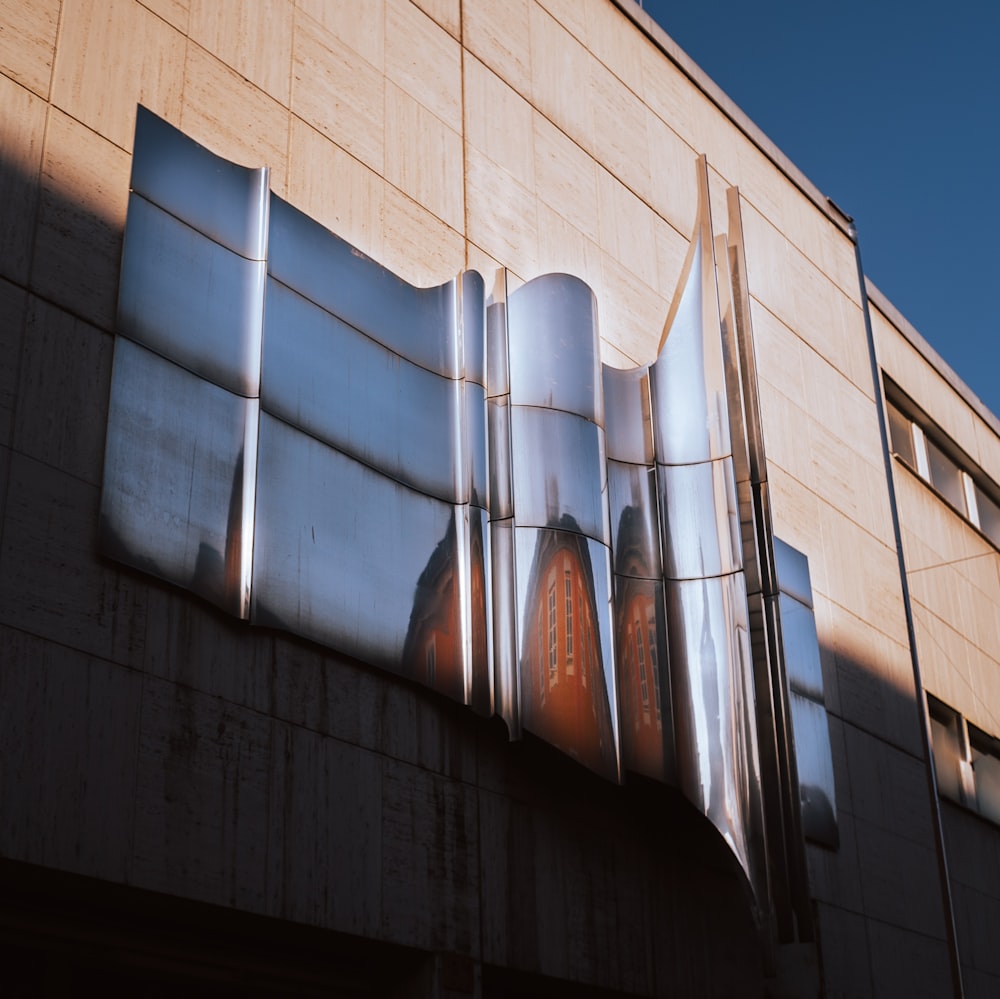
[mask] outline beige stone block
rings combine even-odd
[[[287,152],[290,115],[287,110],[258,88],[192,42],[188,48],[181,127],[184,132],[216,153],[242,165],[254,168],[265,166],[270,167],[270,187],[280,196],[287,194]]]
[[[464,195],[462,138],[425,107],[391,82],[386,81],[386,107],[385,178],[459,232],[464,229]]]
[[[44,98],[48,98],[60,13],[60,0],[0,0],[0,72]]]
[[[652,289],[659,283],[654,226],[655,215],[649,207],[605,169],[598,167],[598,195],[600,244],[606,252],[620,261],[623,266],[633,271],[638,279]]]
[[[353,50],[378,70],[384,68],[385,32],[385,0],[363,0],[365,16],[358,16],[358,0],[296,0],[297,8]],[[296,25],[303,25],[300,17]]]
[[[466,261],[465,266],[467,270],[477,271],[484,278],[487,302],[497,286],[498,273],[504,269],[501,264],[489,254],[474,243],[466,240]],[[501,293],[497,292],[498,298]]]
[[[523,186],[510,174],[498,166],[477,150],[466,144],[466,202],[468,238],[505,266],[528,279],[538,274],[538,237],[535,194]]]
[[[589,45],[589,35],[586,8],[591,0],[535,0],[543,8],[568,31],[584,45]]]
[[[462,36],[465,47],[523,96],[530,99],[532,91],[532,75],[529,10],[534,6],[532,0],[508,0],[502,3],[466,3],[462,5],[463,28]]]
[[[180,33],[144,7],[127,0],[82,0],[65,4],[62,16],[59,52],[52,87],[52,100],[59,108],[124,149],[131,150],[134,132],[135,106],[140,103],[175,124],[181,117],[181,99],[185,75],[186,40]]]
[[[774,534],[808,556],[812,565],[813,557],[820,551],[822,543],[819,512],[819,502],[814,493],[772,460],[769,454],[767,461],[767,489],[771,505]],[[814,590],[817,581],[813,578]]]
[[[648,203],[687,240],[693,232],[697,206],[696,156],[694,150],[681,139],[676,132],[651,111],[645,110],[650,178]]]
[[[288,175],[288,199],[292,204],[361,251],[376,260],[382,260],[384,241],[383,225],[384,179],[312,127],[293,116],[291,124]]]
[[[654,213],[652,220],[657,266],[657,279],[656,290],[670,301],[677,294],[681,275],[690,243],[670,224]]]
[[[662,121],[671,125],[683,141],[690,142],[692,134],[691,120],[705,99],[692,85],[686,75],[651,42],[643,40],[639,47],[643,85],[642,95],[646,104]]]
[[[568,273],[580,278],[596,291],[602,281],[600,248],[561,215],[543,202],[539,200],[536,205],[538,230],[538,270],[540,274],[555,273]]]
[[[975,454],[979,467],[986,476],[995,483],[1000,483],[1000,436],[982,420],[977,419],[974,424],[976,445]]]
[[[407,0],[386,0],[385,69],[387,77],[458,133],[462,128],[462,95],[461,46],[447,31]]]
[[[300,18],[297,23],[293,46],[292,111],[378,173],[384,170],[384,78],[382,72],[334,34],[313,20]]]
[[[539,199],[592,241],[600,240],[599,207],[597,179],[598,169],[592,157],[574,141],[542,115],[534,112],[532,121],[535,188]]]
[[[415,4],[450,34],[458,40],[461,36],[461,0],[412,0]]]
[[[190,12],[190,0],[137,0],[144,6],[152,12],[156,14],[183,34],[187,35]]]
[[[804,486],[815,492],[811,426],[807,414],[780,390],[766,379],[759,380],[759,394],[760,408],[768,466],[776,465],[795,478]]]
[[[42,187],[38,227],[35,241],[31,282],[34,290],[105,330],[112,330],[115,319],[122,237],[128,200],[130,157],[124,150],[58,110],[51,109],[42,170]]]
[[[758,380],[765,380],[776,387],[798,407],[804,408],[808,405],[809,389],[804,372],[804,354],[807,349],[800,339],[775,316],[755,299],[750,298],[751,324]]]
[[[17,404],[19,372],[22,343],[22,336],[27,308],[27,294],[24,289],[5,280],[0,279],[0,335],[0,448],[6,449],[10,444]],[[5,488],[6,483],[0,475],[0,490]]]
[[[0,203],[3,207],[3,222],[0,226],[0,275],[23,284],[27,282],[36,218],[43,143],[47,106],[45,101],[5,76],[0,76],[0,147],[4,151],[0,161]]]
[[[602,0],[585,0],[574,5],[582,8],[586,14],[588,46],[602,63],[640,97],[644,95],[643,64],[643,51],[649,43],[635,25],[615,6]]]
[[[520,183],[530,190],[535,187],[535,159],[533,118],[537,117],[526,100],[474,56],[468,53],[464,60],[465,139],[473,146],[507,171]]]
[[[599,162],[644,200],[651,203],[653,195],[647,127],[648,110],[637,96],[600,63],[591,59],[590,101],[592,110],[594,143],[589,147]]]
[[[688,140],[697,152],[706,155],[709,163],[724,179],[727,186],[736,183],[739,175],[739,153],[741,133],[737,127],[722,111],[706,98],[702,98],[696,105],[696,112],[692,118],[692,134]]]
[[[531,81],[531,98],[535,107],[588,151],[594,148],[592,69],[598,63],[577,40],[542,8],[534,5],[530,9]]]
[[[631,360],[631,364],[647,363],[654,358],[669,306],[668,300],[639,278],[636,273],[605,251],[602,255],[603,294],[599,296],[602,337]]]
[[[465,269],[465,241],[461,233],[453,229],[395,188],[386,186],[384,200],[384,237],[383,262],[385,266],[412,284],[419,286],[436,286],[448,281]]]
[[[190,0],[189,34],[192,39],[286,107],[290,102],[291,58],[294,11],[293,0],[256,0],[251,5],[242,0]]]
[[[748,291],[757,301],[790,330],[797,333],[790,283],[792,278],[786,262],[791,251],[785,238],[753,205],[743,202],[742,215]]]

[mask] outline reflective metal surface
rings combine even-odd
[[[264,296],[265,264],[239,256],[134,193],[130,197],[125,234],[119,294],[118,329],[122,333],[230,391],[252,397],[258,393]]]
[[[612,594],[609,552],[603,545],[573,532],[519,528],[516,532],[517,595],[520,691],[523,726],[596,772],[616,781],[619,777],[617,709],[610,610]]]
[[[809,839],[835,848],[840,846],[828,717],[823,705],[792,690],[790,696],[791,715],[795,737],[796,760],[798,769],[802,827],[804,835]]]
[[[458,411],[464,383],[437,375],[400,357],[273,279],[268,281],[261,395],[263,409],[396,479],[445,501],[467,502],[470,480],[460,481],[465,441],[457,440]],[[478,450],[485,452],[485,432]]]
[[[510,368],[510,395],[512,405],[537,406],[574,413],[603,426],[603,394],[601,382],[595,300],[591,289],[576,277],[552,273],[529,281],[510,295],[507,304],[508,351]]]
[[[513,492],[515,519],[518,526],[557,527],[585,534],[610,545],[607,500],[606,466],[603,431],[597,425],[576,415],[559,411],[525,406],[511,406],[511,444],[513,460]]]
[[[192,590],[232,614],[247,617],[252,549],[258,403],[228,392],[120,336],[116,341],[101,510],[100,543],[105,554]]]
[[[608,470],[612,547],[615,553],[615,574],[637,578],[659,579],[663,575],[660,554],[659,522],[653,468],[608,460]]]
[[[812,607],[812,589],[807,557],[776,536],[773,540],[773,548],[776,572],[781,591],[799,601],[808,607]]]
[[[602,372],[608,457],[614,460],[650,465],[654,461],[648,368],[619,369],[603,366]]]
[[[251,169],[236,165],[215,155],[140,105],[137,109],[131,180],[132,190],[228,249],[249,259],[262,260],[266,257],[269,189],[269,168]]]

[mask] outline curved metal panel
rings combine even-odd
[[[615,554],[615,574],[638,578],[659,579],[662,574],[660,550],[660,536],[654,470],[643,466],[608,460],[607,464],[613,550]]]
[[[435,288],[417,289],[375,262],[320,225],[272,194],[271,198],[268,267],[269,274],[334,315],[400,355],[429,370],[453,379],[464,375],[459,338],[457,279]]]
[[[514,530],[511,520],[493,520],[490,525],[493,584],[492,588],[494,696],[497,712],[506,722],[511,739],[520,738],[522,732],[521,725],[519,679],[517,664],[515,568]]]
[[[491,542],[488,513],[474,506],[468,506],[469,526],[469,583],[468,587],[470,652],[466,700],[478,714],[489,717],[494,711],[494,676],[492,651],[493,643],[490,623],[492,602]]]
[[[102,494],[100,540],[102,550],[110,556],[193,591],[232,614],[248,616],[258,403],[228,392],[121,337],[116,341]]]
[[[510,407],[506,396],[488,399],[489,458],[490,488],[489,492],[491,516],[495,519],[505,519],[513,516],[513,495],[511,477]]]
[[[265,263],[247,260],[210,239],[134,193],[129,200],[119,292],[118,331],[230,391],[253,397],[259,390],[261,335],[263,316]]]
[[[602,370],[608,458],[619,461],[650,465],[654,462],[649,386],[649,370],[646,366],[629,369],[618,369],[603,365]]]
[[[511,444],[513,460],[513,491],[515,518],[518,527],[557,527],[582,533],[610,545],[607,503],[607,485],[603,430],[587,419],[562,411],[521,406],[511,406]]]
[[[658,466],[656,471],[662,515],[664,574],[667,579],[694,579],[720,575],[738,570],[743,566],[738,509],[731,459],[721,459],[693,465]]]
[[[668,633],[679,781],[685,794],[709,819],[729,843],[749,877],[751,872],[750,853],[756,782],[756,753],[745,586],[741,573],[710,579],[666,582]]]
[[[470,478],[468,489],[469,503],[486,511],[490,507],[489,446],[489,436],[487,424],[487,402],[484,386],[472,381],[467,381],[464,385],[467,462]]]
[[[261,260],[266,258],[269,173],[267,167],[254,169],[239,166],[214,154],[140,105],[137,110],[131,181],[132,189],[213,240],[248,259]]]
[[[537,278],[523,285],[509,296],[507,306],[508,349],[510,368],[510,395],[512,405],[540,406],[577,414],[603,426],[604,417],[595,298],[591,289],[578,278],[562,274],[551,274]]]
[[[268,412],[398,480],[446,501],[461,502],[468,500],[469,481],[462,483],[465,492],[456,494],[462,462],[457,435],[458,400],[463,395],[463,384],[443,377],[407,361],[271,278],[268,282],[263,351],[262,406]]]
[[[486,320],[485,285],[482,277],[477,271],[465,271],[459,278],[461,294],[461,315],[462,319],[461,338],[464,355],[464,375],[468,380],[485,387],[487,383],[486,358]]]
[[[467,597],[460,565],[468,563],[461,521],[466,511],[409,489],[265,413],[261,414],[252,621],[290,630],[422,683],[463,702],[466,697],[467,677],[466,634],[460,608]]]
[[[487,309],[487,375],[488,397],[492,398],[509,395],[509,372],[507,348],[506,302],[497,302],[489,305]]]
[[[603,545],[570,531],[517,528],[516,533],[518,665],[523,727],[609,779],[620,780],[617,706],[611,609],[612,589],[609,551]]]
[[[615,574],[615,642],[622,759],[624,768],[670,784],[676,780],[676,770],[669,682],[664,595],[662,582],[658,580],[630,578]]]

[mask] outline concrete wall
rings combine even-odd
[[[737,882],[712,850],[699,858],[692,816],[670,794],[654,808],[566,769],[535,746],[507,747],[503,733],[407,685],[281,635],[253,633],[182,594],[100,558],[95,545],[119,264],[136,103],[141,102],[217,153],[250,166],[269,164],[274,191],[413,283],[439,283],[464,268],[508,267],[518,280],[555,270],[580,275],[597,293],[604,359],[624,366],[652,359],[688,244],[695,208],[694,155],[707,154],[717,231],[726,231],[725,189],[740,185],[775,532],[810,558],[833,746],[841,849],[808,848],[827,995],[946,994],[948,962],[922,745],[854,255],[844,222],[685,58],[633,3],[604,0],[226,0],[0,0],[0,247],[0,691],[4,857],[503,966],[642,993],[725,994],[735,981],[760,981],[760,955]],[[928,671],[928,687],[996,732],[995,551],[955,572],[911,574],[922,636],[955,650]],[[906,338],[878,330],[884,364],[1000,480],[1000,443],[907,354]],[[909,554],[927,543],[931,562],[979,553],[983,539],[967,538],[896,472]],[[950,610],[955,577],[978,600]]]

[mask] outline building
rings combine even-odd
[[[269,0],[258,5],[177,0],[0,0],[0,772],[3,950],[13,994],[60,994],[82,982],[158,994],[509,995],[994,996],[1000,981],[1000,568],[1000,424],[862,273],[853,227],[631,0]],[[336,432],[306,407],[260,436],[295,425],[306,444],[275,436],[254,480],[248,434],[231,443],[215,506],[222,542],[193,536],[191,511],[127,537],[101,514],[127,493],[115,470],[142,486],[152,481],[118,430],[123,411],[140,429],[159,395],[134,391],[135,409],[121,408],[120,370],[140,356],[126,268],[150,262],[122,245],[146,182],[139,174],[141,122],[255,187],[268,225],[327,242],[346,274],[382,275],[379,294],[345,280],[363,310],[403,296],[415,325],[446,302],[482,299],[483,324],[543,354],[560,317],[532,326],[555,297],[576,317],[565,339],[575,353],[590,329],[599,353],[574,361],[588,377],[535,383],[542,365],[523,363],[516,391],[469,368],[439,375],[511,419],[510,514],[486,502],[482,467],[441,485],[441,442],[418,428],[424,409],[399,410],[414,447],[370,464],[383,472],[398,459],[424,492],[467,509],[406,505],[379,521],[366,503],[368,471],[333,478],[371,528],[352,558],[286,572],[279,513],[300,509],[303,524],[336,525],[321,488],[297,489],[277,464]],[[692,273],[717,301],[716,409],[697,409],[705,453],[668,457],[658,448],[687,417],[671,410],[672,330],[693,315]],[[233,250],[264,281],[319,283],[311,250],[279,266],[273,237],[267,253]],[[163,300],[156,321],[181,338],[206,271],[192,264],[190,292]],[[670,485],[703,478],[734,487],[697,532],[705,505]],[[155,426],[211,433],[213,417],[172,403]],[[306,606],[327,585],[340,602],[364,593],[367,609],[332,617]],[[740,564],[711,573],[683,545],[708,539]],[[382,628],[405,558],[418,596]],[[720,580],[720,624],[683,613]],[[278,581],[263,604],[244,586],[251,570]],[[336,356],[316,377],[313,401],[338,371]],[[224,202],[203,198],[198,211],[232,220]],[[193,377],[218,361],[185,359],[174,365]],[[182,459],[162,467],[183,496]],[[466,429],[477,419],[471,407],[447,411]],[[666,413],[649,448],[640,432]]]

